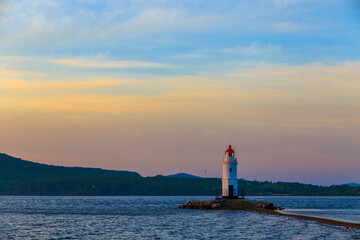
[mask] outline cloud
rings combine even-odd
[[[1,68],[3,69],[0,68],[0,78],[1,80],[14,78],[25,79],[33,78],[48,77],[48,75],[42,72],[38,71],[33,71],[35,70],[30,71],[28,70],[10,69],[6,67]]]
[[[177,9],[169,9],[153,8],[151,9],[147,9],[140,11],[135,15],[130,18],[115,24],[112,24],[105,28],[99,29],[98,36],[102,38],[106,38],[118,36],[123,37],[136,37],[155,34],[161,32],[172,32],[183,31],[188,32],[196,30],[197,31],[210,29],[216,27],[221,27],[222,24],[226,24],[224,16],[215,14],[208,14],[204,13],[190,14],[189,12]]]
[[[69,67],[79,68],[98,69],[119,69],[142,68],[172,68],[173,66],[166,64],[157,63],[153,62],[139,61],[124,61],[112,60],[103,55],[99,54],[95,56],[87,56],[60,58],[39,57],[17,56],[0,56],[0,60],[2,60],[5,65],[1,66],[6,68],[17,67],[23,67],[23,65],[36,63],[44,65],[45,64],[52,64],[61,65]]]
[[[319,27],[313,24],[308,24],[300,23],[292,21],[280,21],[274,24],[274,30],[275,30],[286,33],[306,32],[309,32],[315,30],[320,30]]]
[[[112,61],[100,59],[82,58],[66,58],[64,59],[49,59],[48,62],[55,64],[63,65],[66,66],[70,67],[87,68],[95,68],[93,69],[107,68],[113,69],[120,68],[168,68],[172,66],[164,64],[150,62],[136,61]]]
[[[1,29],[6,36],[0,38],[0,43],[5,46],[18,46],[41,45],[48,44],[53,46],[74,44],[81,45],[85,42],[100,42],[112,39],[131,39],[163,32],[179,32],[200,31],[218,27],[226,23],[223,15],[214,13],[190,12],[183,8],[177,8],[171,7],[171,4],[166,7],[155,4],[153,6],[135,7],[131,4],[124,2],[120,3],[104,3],[96,10],[84,4],[75,4],[72,6],[66,2],[56,3],[58,9],[72,9],[68,11],[54,11],[55,7],[50,4],[30,4],[26,0],[12,5],[5,17],[9,23]],[[128,9],[128,11],[119,11],[119,9]]]
[[[55,80],[41,81],[27,81],[17,78],[11,78],[7,79],[0,79],[0,83],[1,89],[4,95],[8,95],[4,91],[15,90],[15,95],[27,93],[26,94],[34,96],[34,94],[39,95],[47,95],[48,92],[52,92],[54,95],[53,90],[57,90],[59,95],[66,95],[66,91],[72,92],[77,91],[80,93],[85,90],[95,89],[99,90],[102,88],[111,88],[124,85],[128,86],[134,84],[147,84],[144,82],[139,80],[131,79],[88,79],[81,81],[59,81]]]
[[[298,66],[290,65],[286,66],[262,63],[240,67],[231,71],[227,74],[217,74],[215,70],[202,76],[174,76],[168,77],[154,76],[126,78],[102,76],[85,77],[79,80],[44,80],[40,81],[36,80],[36,74],[32,74],[31,78],[27,80],[27,72],[16,74],[16,71],[0,70],[0,90],[2,102],[6,102],[7,108],[21,103],[28,108],[39,108],[41,102],[50,107],[47,103],[50,102],[54,103],[53,110],[58,105],[63,112],[67,105],[62,104],[67,98],[66,102],[70,99],[74,100],[69,109],[82,111],[87,110],[92,112],[92,107],[86,107],[86,101],[90,106],[95,105],[100,107],[95,111],[116,112],[118,108],[124,111],[133,110],[141,115],[141,110],[147,112],[148,109],[163,114],[171,112],[175,114],[180,109],[190,115],[201,113],[211,118],[221,113],[227,112],[227,106],[261,106],[265,103],[270,106],[307,105],[312,105],[316,103],[328,105],[337,104],[354,104],[360,100],[360,62],[348,62],[337,65],[325,65],[317,63],[304,66]],[[134,108],[124,108],[123,103],[129,104]],[[218,83],[221,78],[221,84]]]
[[[231,139],[241,147],[244,164],[250,172],[262,169],[267,172],[275,164],[284,167],[280,171],[296,171],[301,167],[305,168],[313,166],[315,161],[319,170],[331,160],[332,165],[347,166],[358,169],[358,149],[359,135],[357,131],[360,119],[360,62],[348,62],[331,65],[316,63],[305,65],[287,65],[261,62],[257,64],[243,64],[225,74],[214,69],[201,76],[142,76],[130,78],[122,78],[116,73],[111,78],[105,75],[85,76],[80,80],[51,80],[51,74],[47,74],[48,80],[36,80],[36,73],[29,79],[26,73],[0,69],[0,112],[0,129],[4,140],[1,143],[8,152],[23,151],[26,147],[35,152],[49,151],[44,156],[45,162],[57,155],[57,165],[64,159],[77,163],[80,154],[91,148],[90,158],[82,155],[88,165],[102,159],[104,153],[117,153],[116,157],[110,158],[117,165],[122,158],[127,163],[142,162],[137,165],[128,165],[138,170],[144,165],[142,161],[148,161],[149,169],[155,161],[164,162],[178,166],[178,160],[187,159],[188,165],[195,169],[211,159],[218,159],[216,148],[220,148]],[[172,163],[163,158],[163,152],[159,153],[159,146],[167,146],[167,156],[172,155]],[[199,143],[208,155],[195,156],[199,151],[190,152],[194,147],[199,148]],[[127,161],[134,151],[141,148],[143,156],[133,156],[134,161]],[[199,166],[192,166],[196,159],[203,159]],[[67,156],[58,154],[70,152],[71,148],[73,152]],[[178,152],[179,146],[186,150]],[[154,173],[158,173],[158,168],[153,168]],[[132,89],[132,93],[122,91]],[[265,159],[273,164],[264,163]],[[167,144],[174,147],[169,149]]]
[[[266,46],[262,46],[257,43],[257,42],[253,42],[247,46],[240,46],[233,48],[223,49],[222,51],[227,53],[238,54],[245,54],[249,55],[262,54],[269,54],[276,53],[281,51],[281,46],[271,46],[273,45]]]
[[[174,57],[174,58],[183,59],[193,59],[202,58],[206,57],[206,55],[200,54],[180,54],[175,56]]]
[[[280,5],[295,4],[299,3],[310,2],[310,0],[273,0],[275,4]]]
[[[261,63],[235,70],[230,76],[239,80],[238,85],[240,84],[247,89],[275,89],[301,96],[305,102],[311,101],[334,102],[340,101],[341,102],[345,101],[352,102],[360,98],[359,91],[360,93],[360,61],[346,62],[335,65],[327,65],[320,63],[314,63],[306,65],[283,65],[267,63]]]
[[[148,36],[147,41],[152,42],[156,41],[156,35],[160,34],[168,36],[180,36],[191,42],[191,37],[183,35],[188,33],[192,36],[199,33],[206,34],[224,34],[231,35],[255,33],[274,33],[303,32],[322,29],[316,21],[305,21],[302,16],[303,12],[294,11],[286,3],[295,1],[249,1],[241,2],[231,1],[224,5],[202,1],[192,7],[188,6],[185,2],[179,3],[170,3],[165,1],[137,4],[130,2],[99,1],[89,4],[85,2],[51,1],[45,1],[36,4],[26,0],[21,0],[6,4],[7,10],[4,14],[7,24],[2,26],[0,41],[1,45],[8,47],[21,47],[37,46],[42,47],[46,45],[52,48],[60,46],[72,46],[95,45],[99,43],[107,44],[116,40],[121,42],[131,39],[136,39],[140,41],[142,36]],[[281,14],[284,10],[292,12],[290,14]],[[299,5],[299,9],[303,9],[308,6]],[[284,6],[280,9],[276,8],[278,5]]]

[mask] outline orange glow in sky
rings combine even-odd
[[[261,14],[265,10],[260,1],[246,1],[241,5],[233,1],[224,14],[215,3],[203,9],[204,1],[190,9],[183,4],[144,3],[136,6],[132,3],[80,3],[45,1],[38,4],[0,3],[0,145],[0,151],[27,160],[56,165],[97,167],[112,169],[137,171],[144,176],[179,173],[181,165],[184,172],[202,176],[207,169],[207,177],[221,177],[221,163],[227,145],[231,142],[237,154],[239,165],[239,177],[251,180],[294,181],[326,185],[360,181],[360,93],[359,22],[356,17],[351,18],[351,5],[335,1],[325,8],[341,9],[337,23],[330,15],[320,12],[319,4],[306,1],[269,1],[267,8],[271,10],[267,15]],[[309,22],[303,14],[314,19]],[[63,12],[64,7],[72,8],[67,12]]]

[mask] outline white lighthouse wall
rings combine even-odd
[[[224,162],[223,165],[223,178],[228,178],[237,179],[237,162]]]
[[[233,187],[233,194],[234,196],[238,196],[238,183],[237,179],[222,179],[222,196],[226,197],[229,196],[229,186],[232,185]]]
[[[238,188],[237,169],[237,162],[235,158],[233,157],[226,157],[224,160],[223,165],[223,169],[222,188],[222,196],[226,196],[225,197],[229,196],[229,186],[232,185],[233,187],[233,194],[234,196],[238,196]]]

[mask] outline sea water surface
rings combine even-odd
[[[183,204],[188,200],[211,200],[211,197],[84,197],[25,197],[3,196],[0,200],[0,239],[139,239],[360,239],[360,230],[349,229],[321,224],[314,222],[279,216],[273,216],[251,212],[237,211],[216,211],[177,209],[179,205]],[[360,223],[360,198],[350,197],[248,197],[252,199],[271,201],[278,205],[286,207],[288,212],[351,221]]]

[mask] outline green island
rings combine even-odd
[[[216,190],[221,188],[221,178],[190,178],[159,176],[151,177],[142,177],[139,173],[127,171],[105,170],[97,168],[67,167],[54,166],[27,161],[4,154],[0,154],[0,195],[21,195],[88,196],[127,196],[131,195],[144,196],[214,196]],[[360,187],[353,187],[346,185],[321,186],[308,184],[284,182],[269,182],[251,181],[243,179],[239,179],[239,189],[247,195],[256,196],[360,196]]]

